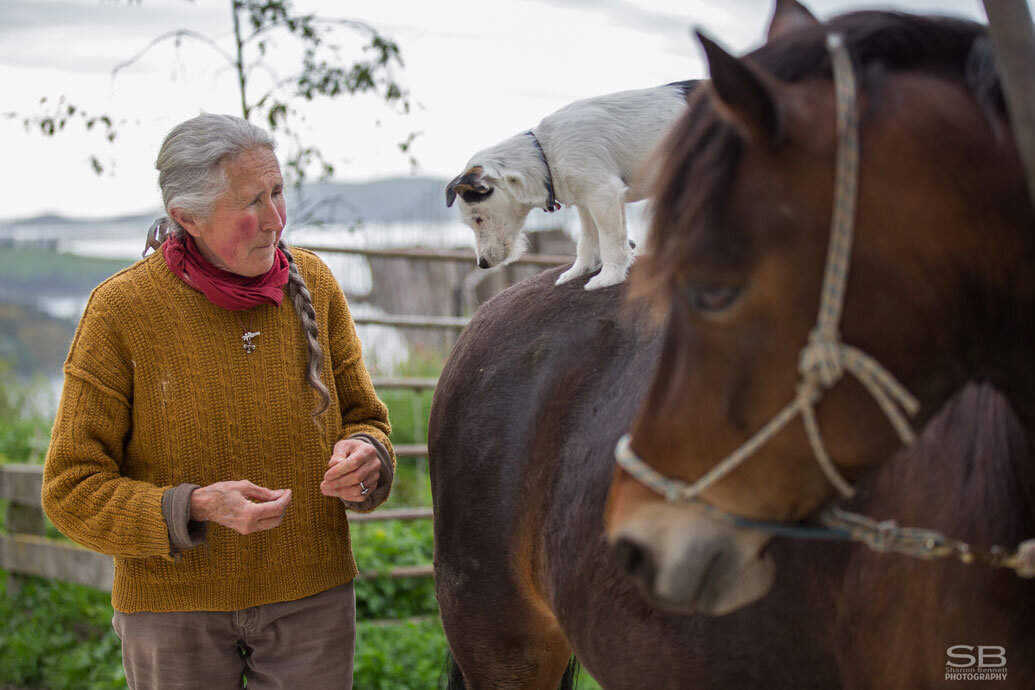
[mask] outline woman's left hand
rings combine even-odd
[[[366,500],[377,487],[381,469],[381,461],[374,446],[358,438],[339,440],[335,445],[328,463],[330,467],[326,472],[320,487],[324,495],[337,497],[348,502],[360,503]]]

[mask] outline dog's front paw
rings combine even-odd
[[[577,262],[567,270],[561,273],[555,283],[557,285],[561,285],[590,272],[595,269],[594,267],[581,264]]]
[[[588,281],[584,286],[586,290],[594,290],[618,284],[624,281],[626,277],[627,271],[622,269],[609,269],[605,268],[599,273]]]

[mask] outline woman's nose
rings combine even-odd
[[[281,204],[272,198],[267,198],[264,203],[260,213],[260,228],[265,231],[276,232],[283,230],[286,218],[286,214]]]

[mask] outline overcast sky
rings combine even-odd
[[[414,111],[403,117],[372,98],[344,98],[306,110],[313,138],[336,165],[339,179],[367,180],[415,172],[395,144],[411,132],[419,132],[412,149],[420,164],[415,173],[448,177],[457,174],[472,153],[535,124],[544,116],[575,99],[704,76],[699,47],[689,37],[690,27],[701,27],[738,52],[761,44],[771,9],[771,0],[493,0],[479,3],[432,0],[382,0],[360,3],[296,0],[296,10],[365,20],[399,43],[405,65],[395,75],[409,92]],[[211,38],[230,52],[230,0],[146,0],[129,4],[112,0],[0,0],[0,133],[5,161],[0,176],[5,195],[0,220],[53,212],[82,218],[144,212],[160,205],[153,162],[162,138],[173,125],[202,111],[240,113],[233,77],[218,52],[195,41],[161,43],[113,78],[111,70],[163,33],[184,27]],[[126,120],[114,145],[74,123],[68,132],[50,139],[24,129],[20,115],[45,112],[41,97],[55,104],[61,96],[91,112],[108,112]],[[940,12],[984,21],[980,0],[906,0],[878,3],[849,0],[814,0],[808,4],[822,19],[849,9],[887,7],[922,12]],[[87,165],[91,152],[115,167],[98,178]],[[273,63],[286,76],[288,65]]]

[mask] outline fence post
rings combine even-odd
[[[984,7],[989,20],[989,33],[1012,127],[1014,137],[1022,161],[1026,169],[1030,196],[1035,204],[1035,35],[1033,31],[1032,18],[1026,0],[984,0]]]
[[[412,409],[414,424],[414,443],[419,444],[424,444],[424,418],[422,413],[423,391],[421,388],[415,387],[411,390]],[[414,457],[415,467],[415,477],[418,488],[423,487],[424,481],[424,469],[427,458],[419,457]]]
[[[14,497],[8,500],[5,515],[5,522],[7,534],[25,534],[45,536],[46,532],[46,519],[41,506],[21,504]],[[20,589],[24,581],[24,577],[9,570],[6,585],[9,596],[16,594]]]

